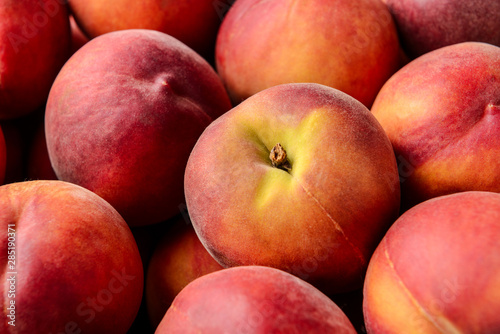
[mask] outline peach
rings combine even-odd
[[[148,308],[148,313],[152,327],[156,328],[174,299],[185,286],[197,278],[222,268],[208,252],[201,243],[189,221],[180,218],[175,224],[161,239],[157,245],[152,256],[147,272],[146,289],[146,297]]]
[[[203,332],[207,334],[232,333],[299,333],[303,334],[344,333],[356,333],[350,321],[335,303],[325,295],[311,285],[292,275],[273,268],[257,266],[246,266],[221,270],[203,276],[193,281],[181,291],[165,315],[155,333],[157,334],[178,333],[186,334]]]
[[[216,36],[221,20],[216,10],[214,0],[206,0],[176,1],[154,0],[145,0],[138,2],[134,0],[111,0],[107,1],[95,0],[70,0],[69,4],[76,21],[83,31],[91,38],[113,31],[129,29],[150,29],[160,31],[175,37],[205,57],[213,57]]]
[[[3,320],[0,329],[1,333],[126,333],[135,317],[140,304],[143,288],[143,269],[137,247],[127,224],[111,205],[95,194],[79,186],[61,181],[27,181],[0,186],[0,224],[4,232],[1,238],[2,260],[2,290]]]
[[[326,294],[344,292],[361,287],[368,260],[389,226],[399,215],[400,192],[396,161],[391,145],[381,126],[365,106],[345,93],[327,86],[311,83],[277,85],[257,93],[211,123],[200,137],[190,156],[185,172],[185,190],[187,207],[194,227],[202,243],[223,267],[255,264],[273,267],[291,272],[316,286]]]
[[[303,2],[288,0],[265,1],[237,0],[229,10],[222,23],[216,41],[216,67],[222,78],[234,103],[238,103],[261,90],[280,84],[298,82],[313,82],[323,84],[343,91],[370,107],[377,93],[387,79],[400,67],[400,48],[396,29],[388,9],[380,0],[318,0]]]
[[[469,191],[434,198],[419,204],[402,214],[389,230],[376,250],[369,264],[364,287],[364,310],[367,333],[500,333],[500,245],[498,238],[500,231],[500,194],[491,192]]]
[[[0,43],[1,47],[0,52],[0,119],[8,119],[20,117],[33,111],[45,103],[51,86],[58,72],[69,56],[70,46],[70,31],[68,10],[65,1],[57,0],[41,0],[37,1],[21,0],[1,0],[0,5]]]
[[[184,170],[190,152],[200,134],[211,121],[231,108],[230,100],[219,77],[214,70],[204,59],[178,40],[166,34],[151,30],[136,29],[112,32],[92,39],[74,54],[63,67],[52,86],[46,107],[45,124],[48,152],[54,171],[59,179],[80,185],[98,194],[114,206],[131,226],[151,224],[161,222],[179,213],[179,205],[184,204],[183,181]]]
[[[402,45],[409,55],[413,58],[442,47],[463,42],[472,41],[484,42],[500,46],[500,2],[487,0],[428,0],[424,1],[416,0],[383,0],[388,7],[393,17],[401,37]]]
[[[371,111],[383,127],[392,143],[400,168],[402,199],[405,209],[430,198],[455,192],[471,190],[500,191],[500,99],[500,48],[489,44],[476,42],[466,42],[442,48],[423,55],[409,63],[388,80],[378,95]]]

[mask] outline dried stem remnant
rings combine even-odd
[[[270,153],[269,157],[273,166],[284,170],[288,172],[291,170],[291,165],[287,158],[287,156],[286,152],[280,143],[277,143],[273,148]]]

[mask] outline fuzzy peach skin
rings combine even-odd
[[[4,181],[5,174],[6,168],[6,145],[2,129],[0,126],[0,185],[2,185]]]
[[[65,2],[58,0],[0,0],[0,119],[8,119],[20,117],[33,111],[45,103],[51,86],[58,72],[69,56],[70,48],[70,30],[68,9]]]
[[[151,30],[138,29],[113,32],[92,39],[74,54],[61,70],[50,91],[45,114],[45,127],[49,156],[56,174],[59,179],[80,185],[95,192],[113,205],[131,226],[144,225],[161,222],[179,213],[179,205],[184,203],[183,184],[184,169],[190,152],[201,133],[212,120],[231,108],[229,98],[220,79],[211,66],[200,56],[181,42],[163,33]]]
[[[185,188],[187,207],[194,227],[203,244],[219,263],[225,267],[254,264],[270,266],[291,272],[311,283],[327,294],[347,291],[360,288],[369,257],[391,223],[398,217],[400,193],[396,162],[389,140],[372,114],[358,101],[344,93],[324,85],[303,83],[279,85],[259,92],[216,120],[204,131],[193,150],[186,167]],[[289,172],[272,166],[269,153],[278,142],[287,153],[291,168]]]
[[[352,334],[356,332],[347,317],[334,302],[311,285],[296,277],[280,270],[259,266],[247,266],[221,270],[208,274],[197,279],[184,288],[176,298],[157,329],[155,334],[178,333],[186,334],[197,333],[213,334],[246,333],[262,334],[271,333],[312,334],[341,333]]]
[[[443,196],[426,201],[403,213],[390,229],[375,252],[369,264],[364,287],[364,310],[366,327],[369,333],[500,333],[500,244],[498,240],[500,233],[500,193],[470,191]]]
[[[178,39],[192,48],[205,57],[213,57],[216,35],[222,19],[217,10],[217,0],[186,0],[182,1],[164,0],[145,0],[141,1],[129,0],[110,0],[106,1],[96,0],[70,0],[69,5],[77,23],[87,35],[91,38],[113,31],[128,29],[151,29],[166,33]]]
[[[498,176],[500,172],[500,48],[486,43],[468,42],[442,48],[426,54],[413,61],[396,73],[384,86],[378,95],[371,111],[383,127],[392,143],[400,167],[402,195],[402,200],[407,208],[429,198],[460,191],[473,190],[500,191],[500,180]]]
[[[463,42],[472,41],[484,42],[500,46],[500,1],[486,0],[382,0],[388,7],[393,17],[401,37],[402,45],[409,55],[413,58],[442,47]]]
[[[141,301],[143,286],[143,269],[137,247],[129,228],[121,216],[103,199],[82,187],[62,181],[26,181],[0,186],[0,224],[4,232],[0,240],[2,270],[0,287],[2,308],[2,321],[0,327],[1,333],[126,333],[136,315]]]
[[[181,290],[189,283],[197,278],[209,273],[222,269],[221,265],[209,254],[200,241],[195,232],[191,224],[183,219],[179,219],[172,228],[161,238],[154,251],[149,264],[147,273],[146,290],[146,299],[149,318],[153,328],[156,328],[174,299]]]
[[[216,46],[216,66],[235,104],[262,90],[278,84],[298,82],[315,82],[336,88],[352,96],[370,107],[377,93],[384,83],[400,66],[399,42],[395,26],[387,7],[379,0],[328,0],[300,1],[284,0],[270,1],[238,0],[232,6],[225,17],[219,31]]]

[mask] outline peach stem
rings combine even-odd
[[[273,148],[270,153],[269,157],[273,166],[284,170],[288,172],[290,172],[291,168],[290,162],[288,161],[286,152],[280,143],[277,143]]]

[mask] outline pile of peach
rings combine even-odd
[[[500,2],[484,0],[361,0],[265,1],[253,0],[143,1],[121,0],[0,0],[0,209],[3,318],[0,333],[478,333],[500,333],[500,11]]]

